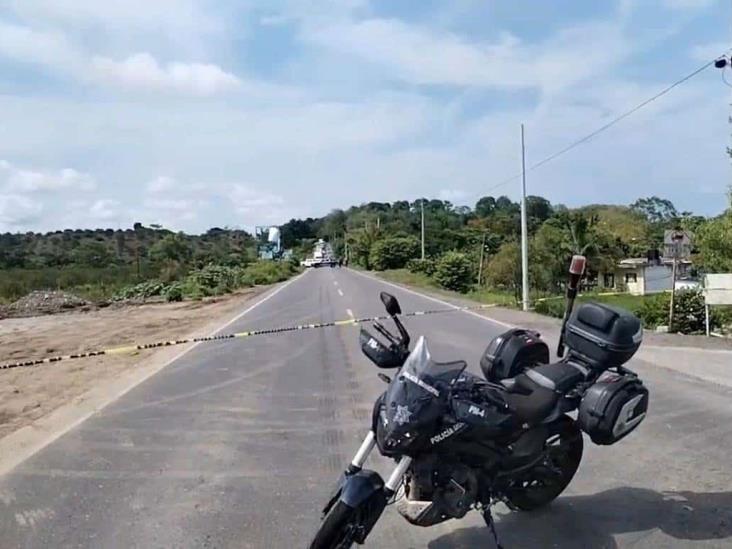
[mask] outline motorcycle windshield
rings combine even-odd
[[[432,360],[425,338],[421,336],[387,391],[381,414],[381,434],[386,448],[393,450],[405,450],[424,435],[429,436],[446,410],[448,393],[452,384],[466,368],[466,363],[462,361],[446,363],[439,363]]]

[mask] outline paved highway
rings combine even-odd
[[[304,548],[317,524],[320,507],[334,479],[349,460],[368,427],[372,402],[383,388],[375,369],[359,352],[356,328],[340,327],[200,345],[0,479],[0,548],[90,547],[189,548]],[[564,496],[546,509],[532,514],[500,511],[499,531],[507,548],[732,547],[732,391],[641,362],[633,362],[652,391],[651,415],[638,431],[615,447],[603,448],[588,445],[579,473]],[[386,288],[398,296],[405,311],[442,307],[430,300],[345,269],[320,269],[303,274],[230,327],[234,331],[383,313],[377,292]],[[407,319],[410,332],[427,335],[436,359],[466,358],[476,372],[479,355],[490,339],[505,327],[466,312]],[[478,515],[426,529],[410,526],[389,508],[369,539],[368,547],[492,547],[488,533]]]

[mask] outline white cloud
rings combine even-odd
[[[245,185],[239,184],[232,185],[231,199],[237,210],[243,213],[248,213],[260,209],[269,209],[278,207],[284,204],[284,199],[282,196],[266,191],[257,190]]]
[[[37,222],[39,217],[42,213],[43,207],[41,203],[26,196],[12,194],[0,193],[0,229],[5,230],[16,230],[20,228],[32,226]]]
[[[506,31],[495,41],[470,41],[458,35],[394,19],[374,19],[360,21],[346,20],[303,25],[301,39],[340,53],[349,53],[389,70],[391,77],[418,84],[464,86],[481,86],[507,89],[537,87],[553,90],[560,89],[604,70],[610,65],[618,62],[631,51],[617,24],[611,23],[589,23],[567,28],[541,44],[527,44]],[[588,51],[592,51],[592,63],[587,62]]]
[[[0,20],[0,57],[5,57],[17,61],[45,65],[54,70],[73,72],[79,70],[80,60],[80,54],[62,32],[37,30],[27,26],[11,24],[6,23]]]
[[[67,168],[56,171],[50,171],[32,170],[19,168],[3,159],[0,163],[0,187],[9,192],[26,193],[49,191],[69,190],[92,191],[96,188],[96,181],[91,175],[77,171],[71,168]]]
[[[716,3],[718,0],[663,0],[666,6],[672,9],[701,9],[706,8]]]
[[[99,83],[133,90],[174,92],[204,96],[238,90],[243,84],[237,76],[224,70],[216,64],[176,61],[163,64],[148,52],[137,53],[120,60],[100,55],[92,56],[73,44],[63,32],[51,30],[40,30],[27,26],[8,24],[0,21],[0,55],[18,62],[42,65],[51,71],[74,78],[83,83]],[[246,84],[249,92],[270,92],[269,88],[254,81]]]
[[[117,200],[107,199],[101,199],[96,201],[95,201],[89,209],[89,214],[93,219],[100,220],[113,220],[118,218],[120,214],[119,209],[120,204]]]
[[[182,199],[167,199],[155,198],[146,200],[144,203],[145,208],[151,210],[164,212],[168,213],[175,212],[183,214],[185,216],[192,216],[196,205],[192,200]]]
[[[174,190],[178,184],[175,179],[167,176],[158,176],[147,183],[146,189],[148,193],[153,194],[160,194]]]
[[[696,45],[692,47],[690,54],[691,57],[696,60],[702,62],[706,62],[711,60],[732,49],[732,41],[724,42],[720,41],[718,42],[710,42]]]
[[[144,31],[194,40],[200,35],[221,32],[224,26],[224,21],[214,15],[207,8],[205,0],[128,0],[113,2],[93,0],[8,0],[7,4],[17,17],[28,22],[45,26],[62,26],[69,29],[80,30],[103,28],[106,33],[128,33],[133,34],[137,31]]]
[[[223,70],[216,65],[210,64],[173,62],[162,66],[150,53],[139,53],[129,57],[122,61],[117,61],[104,57],[95,57],[92,61],[93,78],[108,84],[117,84],[134,89],[149,90],[169,90],[200,95],[208,95],[235,90],[240,86],[241,82],[236,76]]]
[[[461,189],[443,189],[438,192],[438,197],[440,200],[452,202],[454,204],[463,203],[471,194]]]
[[[255,189],[248,185],[240,184],[231,185],[228,195],[236,212],[241,215],[243,224],[251,225],[265,223],[281,223],[287,217],[288,211],[285,199],[280,195],[267,191]]]

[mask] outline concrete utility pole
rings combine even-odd
[[[521,245],[522,267],[522,307],[524,311],[528,311],[529,307],[529,293],[528,270],[528,238],[526,200],[526,175],[525,152],[524,125],[521,123],[521,137],[522,181],[521,208]]]
[[[481,285],[484,255],[486,235],[484,231],[482,238],[480,253],[479,267],[478,274],[478,286]]]
[[[422,198],[420,199],[421,209],[421,258],[424,262],[425,258],[425,228],[424,205],[424,199]]]
[[[672,237],[673,246],[671,246],[672,250],[672,265],[671,288],[668,331],[671,332],[673,329],[674,304],[675,298],[675,286],[677,274],[677,265],[678,259],[681,254],[681,243],[684,237],[683,233],[677,231]]]

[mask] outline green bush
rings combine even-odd
[[[242,286],[250,286],[255,285],[270,284],[286,280],[295,270],[291,262],[285,261],[281,262],[269,261],[258,261],[241,270],[240,275],[240,282]]]
[[[564,314],[566,303],[564,299],[560,298],[550,298],[537,301],[534,307],[535,312],[545,315],[557,318],[562,318]]]
[[[411,259],[407,264],[407,268],[410,272],[415,273],[422,273],[431,276],[434,274],[436,267],[436,262],[430,258],[423,259]]]
[[[701,291],[694,289],[680,291],[676,293],[674,304],[674,313],[673,324],[670,328],[675,332],[687,334],[705,333],[705,304],[704,297]]]
[[[191,271],[184,281],[184,293],[192,297],[197,298],[215,295],[219,295],[230,292],[238,287],[240,282],[240,274],[238,269],[221,265],[209,264],[202,268]]]
[[[179,302],[183,300],[183,285],[179,282],[174,282],[168,286],[164,292],[164,296],[167,302]]]
[[[670,295],[662,293],[645,298],[638,307],[633,310],[634,314],[639,317],[646,328],[652,329],[660,325],[666,325],[668,320],[670,301]]]
[[[148,298],[162,295],[167,289],[167,285],[157,280],[150,280],[137,284],[123,287],[114,294],[112,298],[113,300],[118,301],[130,299],[146,299]]]
[[[444,288],[464,293],[468,291],[472,280],[472,267],[471,263],[466,255],[459,252],[452,251],[446,253],[438,260],[434,275],[435,280]]]
[[[372,267],[376,270],[396,269],[405,267],[408,261],[416,257],[419,252],[419,241],[413,237],[390,237],[378,240],[372,245],[370,253],[370,262]]]

